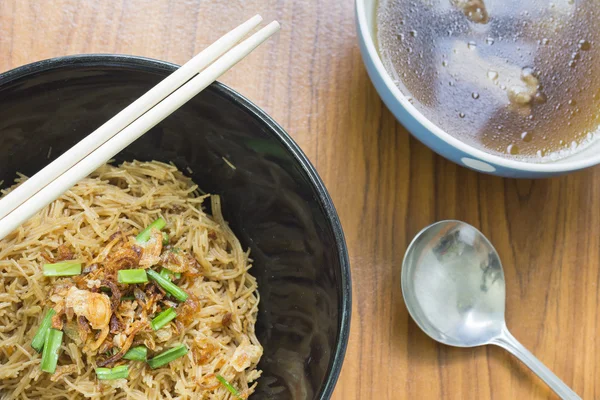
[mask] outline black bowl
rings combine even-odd
[[[117,161],[137,159],[171,161],[184,171],[189,171],[203,190],[222,195],[225,216],[245,247],[249,247],[255,263],[252,272],[258,279],[261,302],[257,334],[266,351],[259,367],[264,371],[254,399],[326,399],[330,397],[341,369],[348,338],[351,309],[351,287],[349,261],[342,229],[332,202],[321,180],[307,158],[281,127],[256,106],[226,86],[216,82],[117,156]],[[0,179],[7,186],[19,172],[31,175],[98,127],[174,70],[177,66],[165,62],[129,56],[101,55],[83,55],[41,61],[0,74]],[[226,163],[225,158],[234,165],[234,169]]]

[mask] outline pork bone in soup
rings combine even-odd
[[[541,162],[565,157],[589,145],[598,135],[600,119],[600,0],[380,0],[377,13],[378,45],[384,65],[400,89],[420,112],[446,132],[467,143],[490,153],[512,158]]]

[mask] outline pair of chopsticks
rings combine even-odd
[[[215,42],[91,134],[3,198],[0,202],[0,241],[40,210],[55,200],[77,183],[86,177],[191,99],[240,61],[280,29],[280,24],[275,20],[242,42],[237,44],[241,40],[262,22],[262,16],[256,15]]]

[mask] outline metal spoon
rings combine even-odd
[[[502,347],[518,358],[544,381],[562,399],[580,399],[580,397],[519,343],[509,332],[505,322],[505,282],[502,266],[496,250],[483,234],[473,227],[460,221],[442,221],[429,226],[420,232],[409,246],[403,262],[402,275],[402,287],[405,303],[412,317],[420,328],[434,340],[451,346],[468,347],[492,344]]]

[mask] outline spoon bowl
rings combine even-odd
[[[579,399],[581,398],[519,343],[509,332],[505,322],[505,279],[498,253],[486,237],[474,227],[461,221],[441,221],[422,230],[410,244],[405,256],[402,269],[402,290],[407,309],[418,326],[431,338],[441,343],[458,347],[471,347],[492,344],[502,347],[517,357],[544,381],[563,399]]]
[[[436,223],[420,232],[412,242],[405,256],[402,272],[402,288],[405,301],[413,318],[419,327],[434,340],[449,345],[461,347],[469,347],[488,344],[501,333],[504,325],[505,299],[505,285],[504,276],[500,260],[492,244],[474,227],[459,221],[444,221]]]

